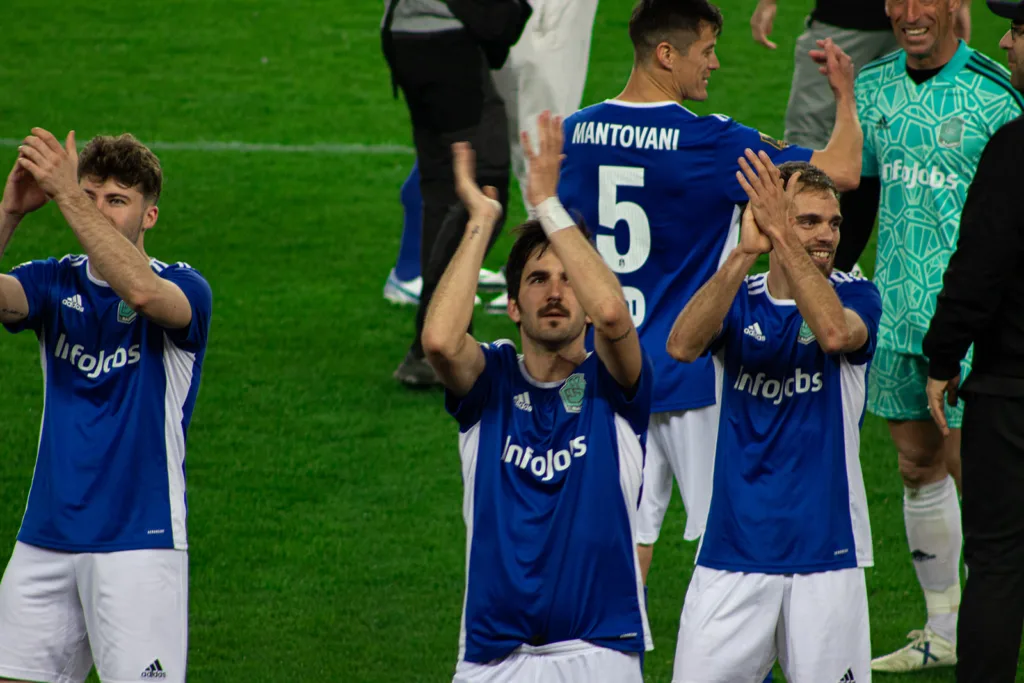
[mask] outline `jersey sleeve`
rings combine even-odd
[[[863,136],[862,162],[861,177],[878,177],[879,173],[875,141],[873,136],[877,129],[878,114],[875,110],[871,93],[872,88],[864,77],[859,77],[855,84],[855,97],[859,121]]]
[[[485,359],[485,367],[468,393],[460,397],[453,394],[449,391],[445,390],[445,409],[458,423],[461,431],[465,431],[481,420],[484,411],[494,395],[502,374],[511,370],[513,365],[518,363],[515,346],[511,341],[501,340],[492,344],[480,343]]]
[[[748,299],[748,277],[741,285],[729,308],[720,330],[709,346],[709,351],[714,354],[727,349],[732,338],[738,334],[742,336],[743,321]]]
[[[739,169],[738,161],[748,147],[756,153],[764,151],[772,160],[777,165],[790,161],[810,161],[813,150],[779,141],[755,129],[743,125],[727,117],[718,117],[722,125],[722,129],[718,137],[716,148],[719,177],[730,200],[736,203],[746,202],[748,197],[734,176]]]
[[[853,352],[845,354],[848,361],[854,365],[864,364],[873,357],[877,341],[879,322],[882,311],[882,304],[880,295],[876,286],[869,280],[852,276],[845,276],[849,279],[836,284],[835,290],[844,308],[854,311],[861,318],[868,330],[868,339],[863,347]]]
[[[8,274],[18,280],[24,291],[29,307],[28,316],[19,322],[3,325],[7,330],[13,333],[17,333],[30,328],[39,333],[46,312],[52,304],[51,300],[54,282],[59,268],[59,261],[53,257],[48,259],[32,261],[18,265]]]
[[[179,347],[186,351],[197,352],[206,347],[212,311],[212,291],[206,280],[195,270],[185,264],[175,264],[160,271],[159,276],[177,285],[185,295],[189,302],[192,314],[190,323],[187,327],[178,329],[166,329],[166,335]]]
[[[639,434],[647,430],[649,424],[653,394],[654,370],[652,361],[646,351],[641,348],[642,358],[642,369],[635,389],[625,389],[614,378],[599,357],[597,360],[601,391],[616,414],[623,416],[630,424],[634,431]]]

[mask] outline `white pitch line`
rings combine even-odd
[[[384,144],[371,145],[363,144],[320,143],[305,145],[290,145],[270,143],[250,143],[235,141],[224,142],[214,141],[198,141],[194,142],[149,142],[145,144],[156,150],[221,152],[263,153],[344,155],[415,154],[414,148],[402,145]],[[16,147],[23,143],[21,139],[0,138],[0,147]]]

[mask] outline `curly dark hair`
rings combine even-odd
[[[78,178],[87,177],[96,179],[102,182],[112,178],[125,187],[137,188],[146,199],[154,204],[158,202],[162,188],[162,169],[157,156],[130,133],[125,133],[118,136],[99,135],[90,140],[79,155]]]

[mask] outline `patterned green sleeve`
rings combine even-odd
[[[855,96],[860,124],[863,134],[862,168],[861,177],[878,177],[879,173],[874,137],[877,126],[871,124],[877,117],[871,94],[871,88],[868,83],[868,79],[863,75],[857,79],[855,86]]]

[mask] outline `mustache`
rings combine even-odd
[[[553,303],[539,311],[538,316],[544,316],[553,313],[557,313],[569,317],[569,313],[567,309],[558,303]]]

